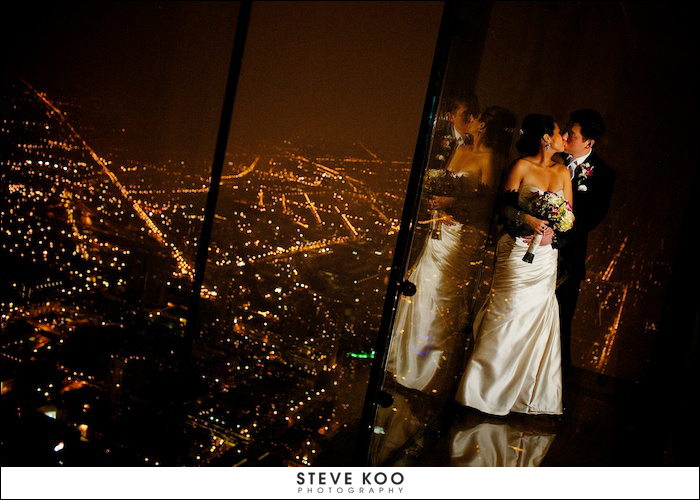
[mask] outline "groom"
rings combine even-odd
[[[597,227],[607,214],[610,205],[615,177],[615,171],[605,163],[593,149],[594,144],[601,139],[605,131],[605,124],[600,113],[591,109],[581,109],[572,113],[563,135],[566,145],[562,158],[569,169],[572,177],[573,201],[573,208],[576,219],[573,228],[559,236],[559,255],[557,289],[556,293],[560,307],[562,350],[562,368],[564,378],[569,374],[571,367],[571,337],[572,323],[579,295],[581,283],[586,277],[586,262],[588,234]]]
[[[433,135],[433,153],[428,163],[428,168],[445,168],[457,148],[464,144],[469,144],[471,140],[467,133],[467,126],[472,118],[479,116],[480,111],[478,98],[474,93],[464,91],[448,98],[444,105],[444,110],[441,114],[445,119],[439,121]]]
[[[467,144],[471,144],[472,139],[467,133],[469,122],[480,114],[479,100],[476,94],[470,91],[462,90],[448,97],[441,105],[439,114],[440,118],[437,123],[433,132],[433,142],[426,167],[427,170],[438,170],[446,168],[458,147]],[[433,209],[429,205],[420,207],[428,212],[419,215],[419,219],[431,220]],[[420,244],[412,245],[411,255],[408,261],[413,262],[422,248]],[[420,236],[413,241],[421,241],[423,236]],[[425,229],[432,230],[432,225]]]

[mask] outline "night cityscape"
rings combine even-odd
[[[203,326],[193,354],[207,390],[189,409],[188,428],[206,436],[181,463],[202,464],[229,459],[238,462],[250,442],[267,445],[276,459],[307,464],[359,415],[373,346],[373,326],[378,323],[401,203],[402,180],[410,167],[409,160],[382,160],[369,150],[357,149],[364,157],[334,157],[284,144],[258,156],[242,153],[227,163],[203,293]],[[3,280],[3,390],[71,427],[85,426],[82,439],[96,445],[118,457],[113,428],[123,427],[136,438],[145,417],[165,390],[178,391],[162,380],[173,373],[186,321],[193,262],[207,188],[206,172],[194,176],[175,166],[116,165],[95,153],[47,97],[24,84],[3,95],[12,114],[7,116],[2,131],[14,146],[2,160],[7,166],[7,208],[3,210],[3,256],[10,279]],[[136,453],[140,460],[166,464],[173,456],[161,457],[145,448]],[[395,183],[376,183],[377,171],[388,172]]]
[[[315,146],[277,145],[258,153],[241,152],[227,160],[202,296],[202,328],[192,356],[202,383],[196,398],[186,402],[187,414],[181,429],[167,428],[164,413],[179,388],[172,383],[186,322],[194,256],[207,188],[206,170],[195,176],[179,165],[116,164],[94,152],[53,101],[23,82],[5,92],[3,133],[11,146],[3,155],[7,204],[3,211],[3,261],[7,263],[3,284],[3,412],[16,420],[33,411],[66,432],[77,429],[81,445],[107,464],[233,465],[262,459],[270,463],[308,465],[323,461],[323,451],[348,434],[359,417],[400,214],[402,189],[410,167],[409,160],[383,160],[360,144],[353,156],[333,156]],[[651,351],[670,272],[669,255],[649,260],[642,230],[610,240],[592,253],[581,303],[582,322],[576,328],[574,358],[578,365],[595,372],[640,377],[631,361]],[[187,453],[173,453],[173,433],[190,441]],[[615,361],[631,351],[622,369]],[[49,460],[75,465],[57,454]],[[377,182],[378,173],[394,182]]]
[[[3,468],[62,467],[354,467],[383,323],[386,317],[395,254],[400,253],[415,154],[417,133],[443,2],[367,2],[365,13],[351,2],[255,2],[214,212],[201,288],[193,322],[193,286],[212,182],[212,154],[238,2],[103,3],[97,8],[78,3],[50,7],[33,22],[20,15],[16,32],[33,29],[13,54],[2,80],[0,169],[0,358]],[[487,417],[430,394],[404,390],[386,378],[373,424],[368,467],[544,466],[549,467],[666,467],[698,462],[691,455],[696,439],[684,435],[689,416],[661,413],[670,404],[689,405],[684,396],[697,360],[697,286],[688,233],[697,169],[693,162],[673,163],[659,134],[671,126],[691,132],[687,110],[649,98],[667,90],[667,69],[683,63],[683,53],[664,52],[679,40],[670,28],[677,15],[654,19],[655,8],[632,7],[629,2],[597,2],[586,15],[625,24],[627,33],[602,23],[591,28],[590,40],[611,36],[609,61],[600,57],[593,80],[623,61],[607,89],[578,78],[528,91],[538,64],[509,81],[519,61],[530,61],[550,39],[536,37],[523,44],[503,42],[509,32],[530,34],[556,18],[584,17],[578,3],[561,2],[551,13],[547,3],[485,2],[460,6],[460,22],[485,25],[480,45],[456,29],[441,100],[467,75],[484,108],[496,103],[521,118],[536,109],[563,121],[573,107],[600,106],[609,128],[596,149],[617,171],[616,187],[607,217],[590,235],[584,279],[573,324],[571,377],[565,384],[563,418]],[[491,287],[499,225],[478,224],[479,248],[470,254],[469,307],[478,310]],[[427,194],[423,192],[405,263],[410,268],[428,237]],[[693,87],[698,75],[678,83],[677,101]],[[567,61],[566,50],[556,49],[552,62]],[[558,41],[565,27],[557,25],[550,36]],[[342,29],[328,21],[347,17]]]

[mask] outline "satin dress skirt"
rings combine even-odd
[[[449,393],[446,398],[452,399],[457,384],[460,370],[464,360],[464,352],[467,338],[464,328],[468,319],[468,301],[475,269],[480,265],[480,251],[484,237],[474,228],[467,225],[442,225],[442,239],[434,239],[428,237],[416,264],[406,278],[416,285],[417,292],[412,296],[402,296],[398,305],[388,360],[387,371],[394,375],[396,382],[405,387],[436,395]]]
[[[527,244],[521,239],[506,234],[498,242],[495,270],[490,294],[475,318],[474,327],[474,349],[459,384],[455,400],[459,403],[493,415],[505,415],[511,412],[534,414],[562,414],[562,388],[560,330],[558,304],[555,294],[558,251],[549,245],[537,247],[533,263],[522,262],[522,258],[527,250]]]

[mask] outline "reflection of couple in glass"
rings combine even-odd
[[[429,190],[437,196],[431,196],[431,208],[442,213],[439,238],[428,236],[415,265],[410,270],[407,279],[416,285],[416,295],[402,298],[398,307],[387,369],[394,374],[399,385],[423,392],[444,394],[452,388],[461,367],[466,341],[465,325],[468,321],[470,290],[475,287],[475,267],[480,266],[501,170],[510,148],[515,121],[512,113],[494,105],[464,121],[462,133],[470,138],[453,151],[445,172],[438,180],[427,180]],[[443,189],[433,187],[435,183],[444,184]]]
[[[495,268],[489,296],[473,320],[474,348],[457,388],[455,399],[459,403],[492,415],[505,415],[511,412],[535,414],[562,414],[562,355],[559,305],[556,294],[559,251],[552,244],[553,228],[563,231],[569,228],[557,225],[556,212],[571,210],[575,195],[570,171],[554,158],[568,148],[567,138],[581,130],[567,128],[564,135],[552,118],[545,115],[529,115],[524,120],[516,146],[522,155],[508,171],[502,187],[501,210],[506,219],[506,231],[497,243]],[[424,392],[451,391],[450,381],[458,375],[464,353],[464,344],[460,334],[468,322],[464,285],[471,256],[464,255],[465,224],[460,223],[460,205],[468,205],[468,195],[461,200],[459,196],[435,198],[434,206],[446,210],[449,222],[442,226],[443,239],[427,241],[416,264],[407,278],[416,285],[417,291],[413,297],[404,297],[399,305],[387,369],[401,385]],[[483,175],[483,138],[493,134],[490,125],[506,128],[496,120],[485,120],[485,112],[470,121],[470,134],[474,134],[473,145],[459,147],[446,168],[457,178],[471,179],[475,171],[480,172],[480,186],[486,186],[492,170]],[[573,182],[580,190],[580,169]],[[535,256],[531,261],[524,257],[533,248]],[[533,234],[542,239],[541,243],[532,243]]]

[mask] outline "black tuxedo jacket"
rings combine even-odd
[[[610,205],[615,179],[615,172],[593,151],[583,163],[592,166],[592,173],[590,177],[579,176],[579,169],[572,181],[573,199],[573,209],[575,220],[573,228],[569,231],[559,236],[559,279],[571,279],[579,281],[586,277],[585,259],[586,261],[588,236],[591,231],[597,227],[607,214]]]
[[[435,129],[433,136],[433,144],[431,148],[430,155],[427,164],[427,169],[441,169],[446,167],[457,148],[457,143],[452,124],[447,121],[439,122]]]

